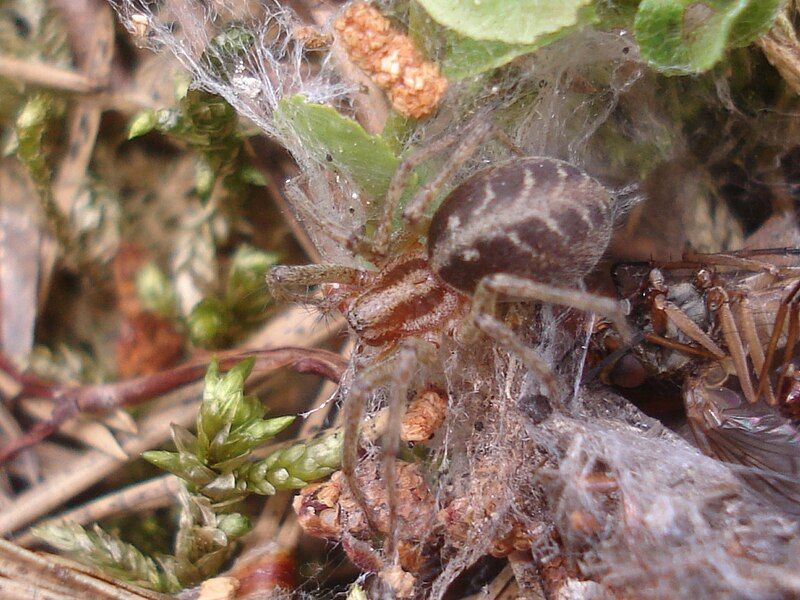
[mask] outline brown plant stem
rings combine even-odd
[[[52,600],[74,598],[91,598],[99,600],[168,600],[170,596],[142,589],[127,583],[111,579],[107,576],[90,568],[57,556],[36,554],[4,540],[0,540],[0,598],[38,598]]]
[[[17,397],[32,395],[55,399],[58,403],[50,420],[38,423],[22,436],[0,447],[0,464],[10,459],[23,449],[37,443],[53,433],[67,420],[80,412],[104,413],[114,409],[134,406],[193,381],[202,376],[208,365],[208,360],[195,361],[152,375],[148,375],[114,383],[69,387],[56,384],[42,384],[39,380],[31,384],[28,379],[19,379],[21,389]],[[257,351],[230,351],[217,354],[221,369],[227,369],[245,358],[256,357],[255,370],[268,371],[283,367],[289,367],[300,373],[315,374],[337,382],[345,367],[345,361],[338,355],[325,350],[287,347]],[[5,370],[11,362],[3,358],[0,362],[0,368],[13,377],[16,371]]]

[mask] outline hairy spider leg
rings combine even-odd
[[[276,299],[305,303],[309,303],[308,289],[310,286],[328,283],[355,284],[369,276],[369,271],[339,265],[323,264],[312,264],[310,265],[286,265],[273,267],[267,274],[267,284],[271,295]]]
[[[409,203],[404,212],[403,219],[408,225],[415,225],[422,220],[429,205],[438,195],[455,173],[474,153],[487,137],[495,138],[518,156],[524,156],[524,152],[516,145],[507,133],[490,122],[487,116],[478,117],[468,126],[466,131],[445,135],[412,153],[401,162],[395,172],[390,183],[381,220],[371,241],[357,237],[351,244],[355,250],[366,255],[377,256],[386,256],[393,227],[394,217],[401,201],[402,195],[415,168],[437,154],[458,142],[460,146],[447,161],[439,173],[423,187]]]
[[[562,305],[606,317],[614,323],[624,340],[630,340],[632,336],[620,303],[609,298],[578,290],[560,288],[521,277],[507,274],[495,274],[483,278],[476,289],[471,310],[459,328],[458,337],[466,342],[475,337],[476,328],[506,347],[518,354],[525,364],[541,378],[553,398],[560,398],[560,391],[552,370],[543,358],[526,344],[516,333],[497,319],[494,315],[499,295],[517,299],[538,301],[544,303]]]
[[[370,394],[375,388],[389,383],[389,394],[388,428],[383,433],[383,467],[387,493],[389,520],[389,535],[386,542],[386,554],[396,559],[397,519],[396,460],[399,447],[401,423],[409,388],[418,359],[425,356],[425,350],[418,345],[419,340],[411,338],[401,342],[395,352],[383,362],[368,367],[357,378],[343,402],[344,429],[342,459],[342,471],[350,491],[358,505],[363,510],[372,529],[379,531],[372,508],[364,495],[356,475],[361,426]]]

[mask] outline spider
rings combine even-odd
[[[344,315],[359,343],[379,350],[373,362],[357,373],[344,403],[344,445],[341,468],[353,494],[369,518],[370,511],[356,481],[360,427],[369,393],[377,386],[391,381],[388,422],[398,428],[416,360],[428,360],[428,350],[439,347],[444,336],[454,337],[457,344],[472,344],[481,333],[511,351],[539,378],[552,401],[557,402],[563,394],[550,365],[494,314],[498,301],[536,301],[563,305],[607,317],[623,333],[628,331],[623,303],[576,289],[579,281],[595,267],[610,239],[617,210],[614,198],[603,185],[575,166],[555,158],[518,156],[482,169],[450,191],[430,218],[426,211],[454,173],[491,134],[514,148],[506,136],[485,119],[470,127],[465,135],[446,135],[402,160],[389,186],[383,212],[372,240],[353,234],[348,244],[375,266],[374,270],[337,265],[280,266],[268,273],[268,283],[274,297],[309,301],[306,291],[311,285],[334,284],[328,297]],[[461,142],[440,170],[408,204],[402,214],[402,226],[396,234],[391,230],[407,180],[415,167],[457,142]],[[394,489],[394,465],[399,439],[396,431],[387,431],[384,447],[386,487]],[[395,495],[388,494],[390,523],[395,523],[397,509]],[[390,536],[384,548],[391,555],[394,536]],[[418,240],[427,237],[424,247]]]

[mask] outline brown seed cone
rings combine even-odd
[[[389,21],[375,8],[365,3],[356,3],[349,6],[333,24],[350,59],[368,75],[389,97],[394,108],[403,115],[418,118],[424,117],[434,112],[447,88],[447,80],[440,73],[437,65],[426,61],[408,36],[393,29]]]

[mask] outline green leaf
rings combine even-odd
[[[539,42],[540,38],[576,24],[581,16],[581,9],[590,4],[591,0],[430,0],[418,0],[435,21],[463,35],[476,40],[491,40],[503,42],[507,44],[533,44]]]
[[[635,21],[635,34],[643,56],[658,70],[668,75],[694,74],[708,71],[720,60],[727,49],[747,45],[769,28],[776,17],[782,0],[708,0],[701,2],[686,0],[645,0],[640,4]]]
[[[144,308],[165,317],[173,317],[177,311],[175,293],[169,278],[159,269],[157,265],[151,262],[143,266],[136,274],[136,289],[137,295]]]
[[[357,584],[353,584],[347,596],[346,600],[367,600],[367,596],[362,587]]]
[[[607,31],[613,29],[629,29],[635,17],[639,2],[639,0],[615,0],[612,2],[605,1],[596,3],[595,8],[597,12],[598,28]]]
[[[216,348],[224,346],[228,339],[228,334],[233,324],[233,316],[229,306],[219,298],[207,297],[196,304],[192,309],[186,320],[186,324],[191,342],[196,345],[202,347]]]
[[[168,471],[190,483],[197,486],[205,485],[216,477],[216,473],[207,467],[196,457],[192,455],[174,453],[163,451],[147,451],[142,454],[143,459],[160,468]]]
[[[296,489],[303,487],[309,482],[328,476],[341,465],[342,434],[338,432],[313,439],[308,442],[302,442],[273,452],[264,459],[251,464],[247,473],[247,488],[253,492],[270,495],[276,490]]]
[[[497,68],[506,64],[519,56],[530,53],[557,40],[574,31],[575,27],[569,27],[547,35],[543,35],[535,44],[510,44],[498,41],[476,40],[449,30],[445,33],[446,46],[445,55],[441,65],[444,73],[451,81],[457,81]],[[587,17],[581,20],[581,24],[588,23],[591,19]]]
[[[383,199],[399,161],[388,143],[381,136],[368,134],[356,121],[342,115],[331,107],[307,102],[302,96],[296,95],[279,101],[274,119],[290,129],[300,138],[304,151],[310,154],[312,158],[320,162],[329,162],[334,169],[349,177],[368,195],[376,199]]]
[[[251,185],[262,187],[266,186],[268,184],[266,177],[262,171],[256,167],[251,165],[245,165],[239,170],[239,174],[242,180]]]
[[[53,103],[51,97],[44,93],[36,93],[31,96],[18,114],[15,125],[15,131],[17,138],[16,152],[19,159],[27,168],[34,182],[41,197],[45,200],[46,204],[52,204],[52,191],[50,187],[51,172],[45,157],[44,144],[49,115],[53,108]]]
[[[156,126],[157,122],[157,116],[155,110],[145,110],[140,112],[131,119],[129,126],[128,139],[132,139],[146,134],[153,130]]]
[[[251,441],[252,446],[254,447],[273,437],[290,425],[295,420],[295,416],[285,416],[264,420],[255,421],[245,429],[237,430],[237,434],[247,438]]]
[[[33,534],[59,550],[68,553],[84,564],[102,569],[116,577],[149,589],[166,592],[177,592],[181,587],[173,572],[167,568],[168,562],[161,562],[159,566],[153,558],[145,555],[132,545],[105,531],[96,525],[90,532],[75,522],[61,521],[59,522],[48,522],[32,529]]]
[[[236,425],[234,421],[244,398],[243,388],[244,382],[251,372],[255,362],[255,358],[251,357],[238,363],[224,375],[220,377],[216,360],[212,361],[206,375],[203,397],[197,421],[197,431],[200,442],[201,450],[207,450],[211,441],[226,426],[231,428]]]
[[[218,529],[219,529],[225,533],[229,540],[237,539],[246,533],[251,530],[251,524],[249,519],[245,516],[238,513],[230,513],[232,514],[223,515],[219,520],[217,524]]]

